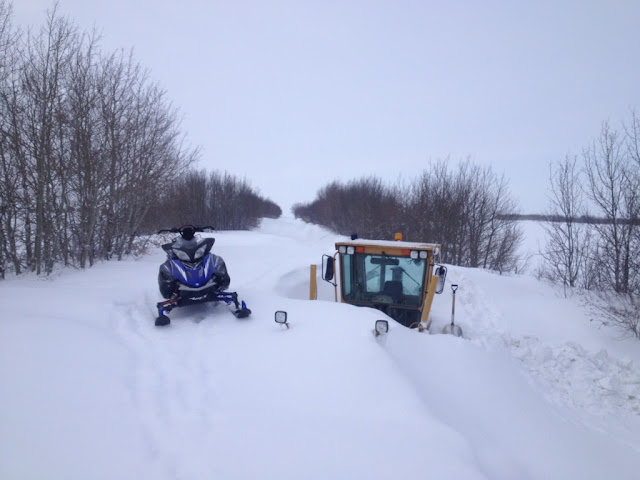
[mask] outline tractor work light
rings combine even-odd
[[[288,330],[290,327],[289,323],[287,321],[287,312],[285,311],[276,311],[275,314],[275,322],[281,325],[285,325]]]
[[[377,320],[375,324],[375,336],[379,336],[388,332],[388,326],[389,328],[388,321],[386,320]]]
[[[346,247],[344,246],[340,246],[339,249],[339,253],[341,254],[345,254],[346,252]]]
[[[352,255],[355,253],[355,248],[353,246],[349,246],[348,248],[347,246],[347,254]]]
[[[419,257],[422,259],[426,259],[428,254],[428,252],[426,251],[420,251],[419,253]]]
[[[418,259],[419,255],[419,252],[415,250],[412,250],[410,253],[410,258],[413,259]]]

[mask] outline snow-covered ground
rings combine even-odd
[[[449,287],[434,301],[432,334],[419,333],[394,324],[387,335],[375,339],[371,331],[381,312],[334,303],[332,287],[321,281],[319,301],[308,301],[308,266],[332,251],[336,236],[320,228],[291,219],[265,220],[257,231],[216,233],[215,251],[225,259],[232,278],[231,284],[253,311],[251,318],[238,320],[223,306],[202,305],[171,311],[172,325],[163,329],[154,327],[157,267],[164,259],[160,248],[137,261],[103,263],[85,271],[64,271],[49,279],[22,277],[0,281],[0,479],[368,479],[425,478],[458,479],[640,479],[640,344],[589,322],[577,295],[566,299],[555,288],[530,276],[501,275],[450,266],[446,284],[457,283],[456,320],[466,333],[463,339],[437,333],[450,321],[452,297]],[[275,310],[288,311],[290,330],[273,321]]]

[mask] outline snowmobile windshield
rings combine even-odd
[[[195,241],[176,241],[172,246],[172,253],[179,259],[186,262],[191,262],[191,263],[199,261],[210,251],[214,243],[214,239],[207,238],[199,242]]]

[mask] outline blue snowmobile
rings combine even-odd
[[[179,228],[163,229],[157,233],[178,233],[181,235],[170,242],[161,246],[167,254],[167,259],[159,268],[158,281],[160,293],[165,300],[157,303],[158,315],[155,321],[155,326],[165,326],[170,323],[170,319],[166,314],[176,307],[209,302],[222,302],[235,307],[233,314],[238,318],[248,317],[251,313],[244,301],[239,303],[237,293],[224,291],[229,287],[230,279],[225,264],[222,258],[211,253],[215,238],[201,238],[195,235],[198,232],[213,231],[213,227],[186,225]]]

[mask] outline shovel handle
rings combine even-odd
[[[455,309],[455,295],[457,288],[458,290],[458,285],[456,284],[452,284],[451,287],[453,292],[452,301],[452,308],[451,325],[454,325]]]

